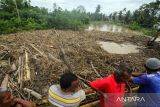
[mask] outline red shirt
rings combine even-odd
[[[102,91],[103,93],[107,95],[107,98],[105,99],[103,99],[102,95],[100,98],[100,103],[102,107],[123,107],[123,102],[116,99],[123,97],[125,90],[125,85],[124,83],[120,83],[118,84],[115,79],[114,76],[114,74],[113,74],[109,76],[99,80],[96,80],[90,83],[91,84],[89,85],[95,89]]]

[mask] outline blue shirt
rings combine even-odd
[[[149,74],[145,73],[144,75],[137,77],[135,77],[132,79],[133,83],[140,85],[139,93],[160,93],[160,72],[155,73],[157,74]]]
[[[140,85],[139,92],[138,96],[140,97],[144,97],[146,101],[143,103],[138,103],[140,107],[141,106],[146,107],[144,106],[151,107],[159,107],[160,105],[160,72],[155,73],[157,74],[149,74],[145,73],[144,75],[137,77],[135,77],[132,79],[133,83]]]

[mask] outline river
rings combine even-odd
[[[91,23],[86,30],[86,31],[90,31],[95,30],[100,31],[113,32],[128,32],[129,30],[125,28],[124,28],[121,26],[113,24],[103,23]]]

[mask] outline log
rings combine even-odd
[[[26,88],[23,89],[23,90],[29,93],[36,98],[40,100],[42,99],[42,95],[41,95],[38,93],[30,89]]]

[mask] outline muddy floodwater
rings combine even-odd
[[[119,26],[117,25],[104,23],[103,25],[103,23],[99,24],[95,23],[91,23],[93,24],[90,24],[86,30],[86,31],[90,31],[94,30],[99,31],[114,32],[128,32],[128,29],[124,28],[121,26]]]
[[[96,43],[100,44],[101,48],[108,52],[108,53],[117,54],[125,54],[134,53],[138,53],[139,51],[138,47],[139,49],[139,47],[130,43],[124,43],[120,44],[113,42],[107,42],[99,41]]]

